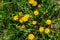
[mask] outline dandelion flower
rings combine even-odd
[[[28,0],[30,4],[33,4],[34,2],[34,0]]]
[[[35,37],[33,34],[29,34],[28,37],[29,40],[33,40]]]
[[[37,1],[34,1],[32,5],[33,6],[37,6]]]
[[[23,16],[22,19],[24,22],[28,21],[29,17],[29,14],[25,14],[24,18]]]
[[[23,20],[21,19],[18,21],[21,23],[23,23]]]
[[[38,9],[37,11],[36,9],[34,12],[34,15],[38,15],[39,13]]]
[[[46,22],[46,24],[50,25],[52,22],[52,21],[48,19]]]
[[[45,31],[46,34],[49,34],[50,33],[50,29],[48,28],[46,28]]]
[[[32,24],[35,25],[37,24],[37,21],[32,21]]]
[[[17,21],[18,20],[18,16],[17,15],[13,17],[13,20]]]
[[[45,31],[44,30],[44,27],[40,27],[39,30],[41,32]]]

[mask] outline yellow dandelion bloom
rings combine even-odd
[[[28,37],[29,40],[33,40],[35,37],[33,34],[29,34]]]
[[[31,5],[33,6],[37,6],[37,1],[33,1],[35,2]]]
[[[29,14],[25,14],[25,16],[23,17],[29,18]]]
[[[30,4],[33,4],[34,2],[34,0],[28,0]]]
[[[22,25],[21,28],[24,29],[25,27],[25,25]]]
[[[25,14],[24,18],[23,16],[22,19],[24,22],[28,21],[29,17],[29,14]]]
[[[13,17],[13,20],[17,21],[19,19],[17,15]]]
[[[36,9],[34,12],[34,15],[38,15],[39,13],[38,9],[37,11]]]
[[[51,30],[48,28],[46,28],[45,31],[46,34],[49,34]]]
[[[21,19],[18,20],[20,21],[18,22],[23,23],[23,20]]]
[[[44,30],[44,27],[40,27],[39,30],[41,32],[45,31]]]
[[[29,17],[29,14],[25,14],[21,19],[21,21],[25,22],[28,21]]]
[[[37,21],[32,21],[32,24],[35,25],[37,24]]]
[[[29,19],[24,17],[22,18],[23,22],[27,22],[28,20]]]
[[[46,24],[50,25],[52,22],[52,21],[48,19],[46,22]]]

